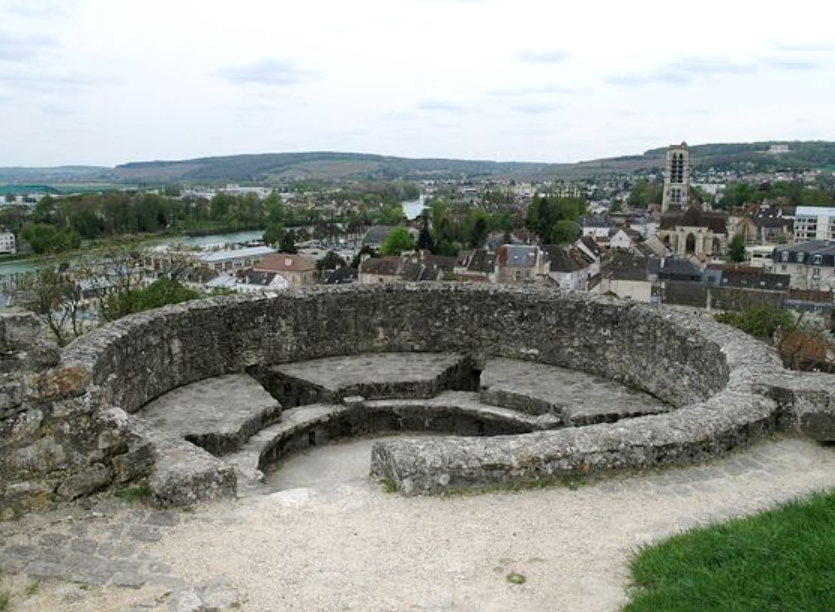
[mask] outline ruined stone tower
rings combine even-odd
[[[666,157],[666,170],[662,206],[662,213],[667,212],[672,209],[686,209],[689,204],[690,182],[691,164],[689,147],[685,141],[678,145],[671,145],[668,149]]]

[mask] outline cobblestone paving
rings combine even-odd
[[[172,574],[172,568],[161,560],[150,556],[142,550],[142,545],[161,540],[166,531],[178,523],[177,514],[168,511],[142,510],[119,511],[119,505],[105,504],[85,513],[77,509],[66,516],[31,517],[18,523],[0,523],[0,570],[9,574],[25,574],[33,578],[54,579],[89,585],[105,585],[138,588],[147,584],[173,588],[183,585],[183,581]]]

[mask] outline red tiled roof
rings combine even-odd
[[[296,254],[278,253],[268,257],[256,264],[254,268],[256,271],[273,272],[306,272],[315,271],[315,264],[306,258]]]

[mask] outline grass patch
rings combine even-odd
[[[151,486],[147,483],[143,483],[133,486],[114,489],[113,496],[124,501],[133,503],[146,501],[151,498],[152,493]]]
[[[526,583],[526,577],[522,574],[516,572],[512,572],[506,575],[506,579],[509,583],[517,585],[521,585]]]
[[[0,612],[4,612],[8,610],[10,605],[10,593],[3,591],[5,592],[0,592]]]
[[[382,478],[379,483],[385,493],[395,493],[399,491],[399,488],[397,484],[393,479],[389,478]]]
[[[754,612],[774,611],[821,612],[835,610],[835,493],[815,495],[807,501],[795,502],[755,516],[733,520],[721,525],[696,529],[640,551],[631,561],[632,580],[635,588],[624,612],[709,612],[713,611]]]
[[[34,580],[27,585],[25,589],[25,595],[28,597],[32,596],[38,592],[41,586],[41,580]]]

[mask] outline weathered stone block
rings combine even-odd
[[[111,469],[104,465],[99,463],[90,466],[84,470],[76,473],[68,477],[57,487],[56,492],[59,497],[68,500],[73,500],[92,493],[105,487],[111,482],[113,477]]]
[[[233,499],[236,494],[237,479],[234,469],[205,451],[188,442],[176,440],[164,440],[157,446],[155,466],[150,482],[153,502],[160,506],[182,506],[189,505],[202,501],[225,498]]]

